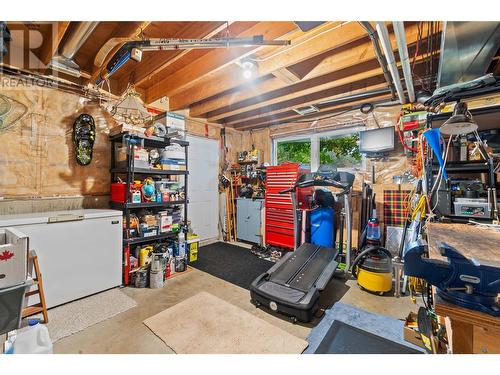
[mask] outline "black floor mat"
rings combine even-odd
[[[250,250],[242,247],[222,242],[216,242],[216,243],[201,247],[198,253],[198,260],[190,264],[193,267],[248,290],[252,281],[260,275],[272,267],[274,263],[257,257],[250,252]]]
[[[414,349],[395,342],[360,329],[337,320],[335,320],[315,352],[317,354],[423,354]]]

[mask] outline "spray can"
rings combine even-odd
[[[170,270],[170,276],[174,274],[175,272],[175,257],[171,257],[170,260],[169,266]]]
[[[170,262],[167,262],[165,269],[164,280],[165,278],[165,280],[169,278],[171,273],[170,270]]]

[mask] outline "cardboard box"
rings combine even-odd
[[[139,146],[134,146],[134,155],[133,166],[136,168],[144,168],[146,169],[150,167],[149,162],[149,154],[147,149]],[[115,163],[116,167],[121,168],[125,168],[127,167],[126,163],[127,159],[127,149],[125,146],[117,145],[115,147]]]
[[[15,228],[6,228],[4,229],[0,229],[0,288],[7,288],[22,284],[26,281],[27,277],[28,247],[29,237]]]
[[[172,216],[170,216],[168,212],[159,212],[160,230],[161,233],[170,232],[172,228],[173,219]]]
[[[186,165],[172,164],[162,164],[162,168],[163,170],[182,171],[186,171]]]
[[[404,340],[420,347],[425,348],[423,343],[419,332],[418,331],[417,318],[417,314],[413,312],[410,312],[406,319],[404,324],[403,331]]]
[[[126,133],[139,134],[143,135],[145,130],[143,127],[123,123],[110,129],[109,134],[109,136],[114,136],[122,133]]]

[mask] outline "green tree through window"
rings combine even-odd
[[[309,165],[311,161],[311,144],[310,140],[298,140],[296,141],[282,141],[277,143],[277,160],[278,164],[285,162],[295,162],[301,164],[305,164]]]
[[[322,138],[320,140],[320,164],[333,164],[337,167],[344,168],[360,167],[362,156],[359,150],[359,133],[355,133],[336,137]]]

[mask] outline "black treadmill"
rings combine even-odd
[[[338,266],[337,258],[340,252],[336,249],[324,247],[309,243],[304,243],[293,252],[288,253],[266,272],[255,279],[250,286],[251,302],[258,307],[263,306],[280,313],[290,316],[293,321],[309,322],[313,317],[319,306],[319,296],[333,276]],[[335,179],[318,177],[314,174],[309,174],[311,179],[297,182],[294,188],[283,192],[295,192],[296,188],[315,186],[333,186],[342,189],[342,192],[337,194],[346,196],[350,191],[355,175],[345,176],[348,180],[340,182],[340,177],[338,172]],[[345,211],[350,214],[350,206]]]

